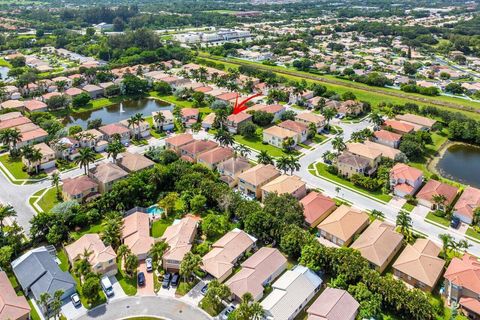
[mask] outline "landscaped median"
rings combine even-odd
[[[33,194],[29,199],[29,203],[34,209],[37,213],[42,212],[48,212],[57,204],[61,202],[57,197],[57,191],[55,187],[51,187],[53,188],[42,189]]]
[[[393,197],[380,191],[372,191],[366,190],[356,186],[351,182],[335,175],[327,171],[327,165],[323,163],[319,162],[310,167],[309,165],[309,172],[316,176],[327,180],[339,186],[361,194],[372,199],[380,202],[385,203],[389,202]]]

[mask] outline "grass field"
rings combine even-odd
[[[167,217],[167,218],[154,221],[152,225],[151,234],[152,232],[152,237],[157,238],[161,237],[164,233],[167,227],[168,227],[172,224],[174,219],[171,217]]]
[[[410,212],[416,207],[408,203],[406,203],[402,206],[402,210],[403,209],[408,212]]]
[[[2,58],[0,58],[0,67],[6,67],[11,68],[12,66],[9,62]]]
[[[74,232],[73,231],[70,235],[72,239],[76,240],[78,239],[85,234],[92,233],[96,233],[101,234],[103,231],[104,226],[100,223],[92,225],[88,228],[87,228]]]
[[[130,278],[125,272],[122,268],[122,263],[119,259],[117,262],[118,268],[118,272],[116,276],[117,279],[120,285],[124,291],[126,295],[131,296],[132,296],[136,295],[137,291],[137,283],[136,274],[132,277]]]
[[[473,229],[472,227],[469,227],[466,232],[466,235],[478,240],[480,240],[480,234]]]
[[[51,188],[47,190],[47,192],[39,199],[38,204],[44,213],[45,212],[49,212],[56,204],[60,203],[56,195],[56,188]]]
[[[0,161],[5,167],[12,175],[15,179],[41,179],[46,177],[46,173],[41,173],[37,175],[29,175],[27,172],[23,171],[24,164],[23,163],[20,158],[12,158],[7,154],[0,156]]]
[[[428,220],[435,222],[443,226],[448,228],[450,225],[450,221],[447,219],[442,217],[436,216],[433,212],[429,212],[426,217],[425,219]]]

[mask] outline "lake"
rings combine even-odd
[[[97,119],[102,119],[102,124],[109,124],[118,122],[129,118],[136,113],[142,113],[146,117],[151,116],[152,111],[156,111],[169,108],[171,105],[168,103],[163,101],[152,99],[142,99],[138,100],[130,100],[99,109],[77,113],[66,116],[63,120],[63,124],[68,126],[75,125],[79,125],[83,128],[86,128],[88,120]]]
[[[437,165],[437,169],[442,176],[461,183],[471,185],[475,187],[480,187],[480,147],[463,144],[453,144],[447,149]]]

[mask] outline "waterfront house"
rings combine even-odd
[[[118,123],[114,123],[106,125],[105,125],[98,128],[98,132],[99,130],[104,135],[103,137],[106,141],[111,142],[113,141],[115,137],[119,136],[122,144],[125,144],[129,142],[131,137],[129,128],[125,127],[125,126]]]
[[[374,132],[373,141],[374,141],[380,144],[394,148],[398,148],[401,140],[402,136],[401,134],[396,133],[386,130],[380,130]]]
[[[433,210],[447,211],[447,210],[453,203],[458,193],[458,188],[432,179],[430,179],[418,192],[416,196],[418,203]],[[434,200],[436,196],[444,196],[444,201],[438,203]]]
[[[480,207],[480,189],[475,188],[468,186],[463,192],[456,203],[453,210],[453,215],[459,218],[463,222],[468,224],[472,224],[474,217],[474,213],[476,209]]]
[[[402,163],[397,163],[390,171],[390,186],[393,190],[394,195],[404,197],[407,195],[414,195],[421,186],[423,182],[423,173],[421,170],[414,168]]]

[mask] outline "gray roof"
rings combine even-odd
[[[47,292],[52,296],[54,295],[55,291],[60,290],[68,292],[76,287],[76,283],[70,273],[62,271],[59,267],[54,258],[46,249],[45,247],[39,247],[41,248],[33,249],[12,262],[13,271],[25,293],[31,291],[36,299],[38,300],[42,293]]]

